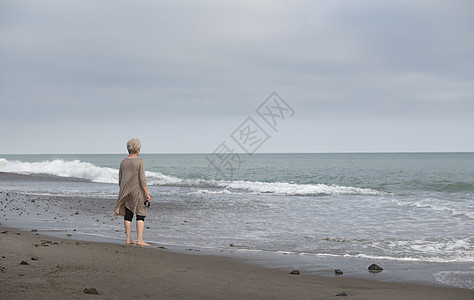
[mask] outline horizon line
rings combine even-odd
[[[268,152],[254,153],[250,154],[243,152],[235,152],[233,153],[251,156],[255,155],[274,154],[436,154],[436,153],[440,154],[444,153],[448,154],[465,153],[474,153],[474,151],[377,151],[356,151],[352,152],[348,151],[336,151],[332,152]],[[102,153],[14,153],[16,154],[8,153],[1,153],[0,155],[7,155],[11,156],[18,155],[128,155],[124,152],[110,153]],[[211,155],[214,153],[204,152],[162,152],[164,153],[152,152],[148,153],[140,153],[140,155]]]

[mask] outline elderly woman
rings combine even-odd
[[[141,246],[150,246],[143,241],[144,220],[147,213],[146,201],[150,202],[151,198],[149,194],[145,176],[145,167],[143,159],[136,157],[140,154],[141,144],[138,139],[130,139],[127,143],[128,157],[124,158],[120,164],[119,177],[119,182],[120,190],[118,198],[118,202],[115,208],[115,214],[124,216],[124,223],[126,234],[126,245],[135,244],[131,236],[131,225],[134,214],[136,215],[137,239],[136,245]]]

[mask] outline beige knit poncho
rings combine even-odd
[[[136,157],[134,158],[127,158],[123,159],[120,165],[119,176],[119,183],[120,189],[117,204],[115,208],[115,215],[125,215],[125,207],[132,211],[135,214],[142,216],[147,216],[147,209],[145,205],[146,197],[143,187],[147,186],[145,175],[145,165],[143,159]]]

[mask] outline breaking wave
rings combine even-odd
[[[224,189],[226,193],[267,194],[297,196],[324,195],[346,194],[363,195],[380,195],[385,193],[371,189],[336,185],[314,184],[298,184],[282,182],[236,181],[198,179],[185,179],[167,175],[158,172],[146,171],[147,181],[148,185],[166,186],[189,187],[201,188],[200,193],[216,193],[215,189]],[[26,174],[42,174],[55,176],[79,178],[101,183],[110,183],[117,184],[118,180],[118,169],[97,166],[91,163],[77,160],[67,161],[60,159],[50,161],[34,162],[10,161],[0,157],[0,171],[4,172]]]

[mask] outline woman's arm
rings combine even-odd
[[[151,197],[150,197],[146,181],[145,170],[145,166],[143,160],[142,160],[140,164],[139,171],[139,175],[140,183],[142,187],[146,194],[146,198],[149,202],[151,201]]]
[[[119,182],[118,180],[119,186],[121,186],[122,172],[122,166],[120,166],[119,171]]]

